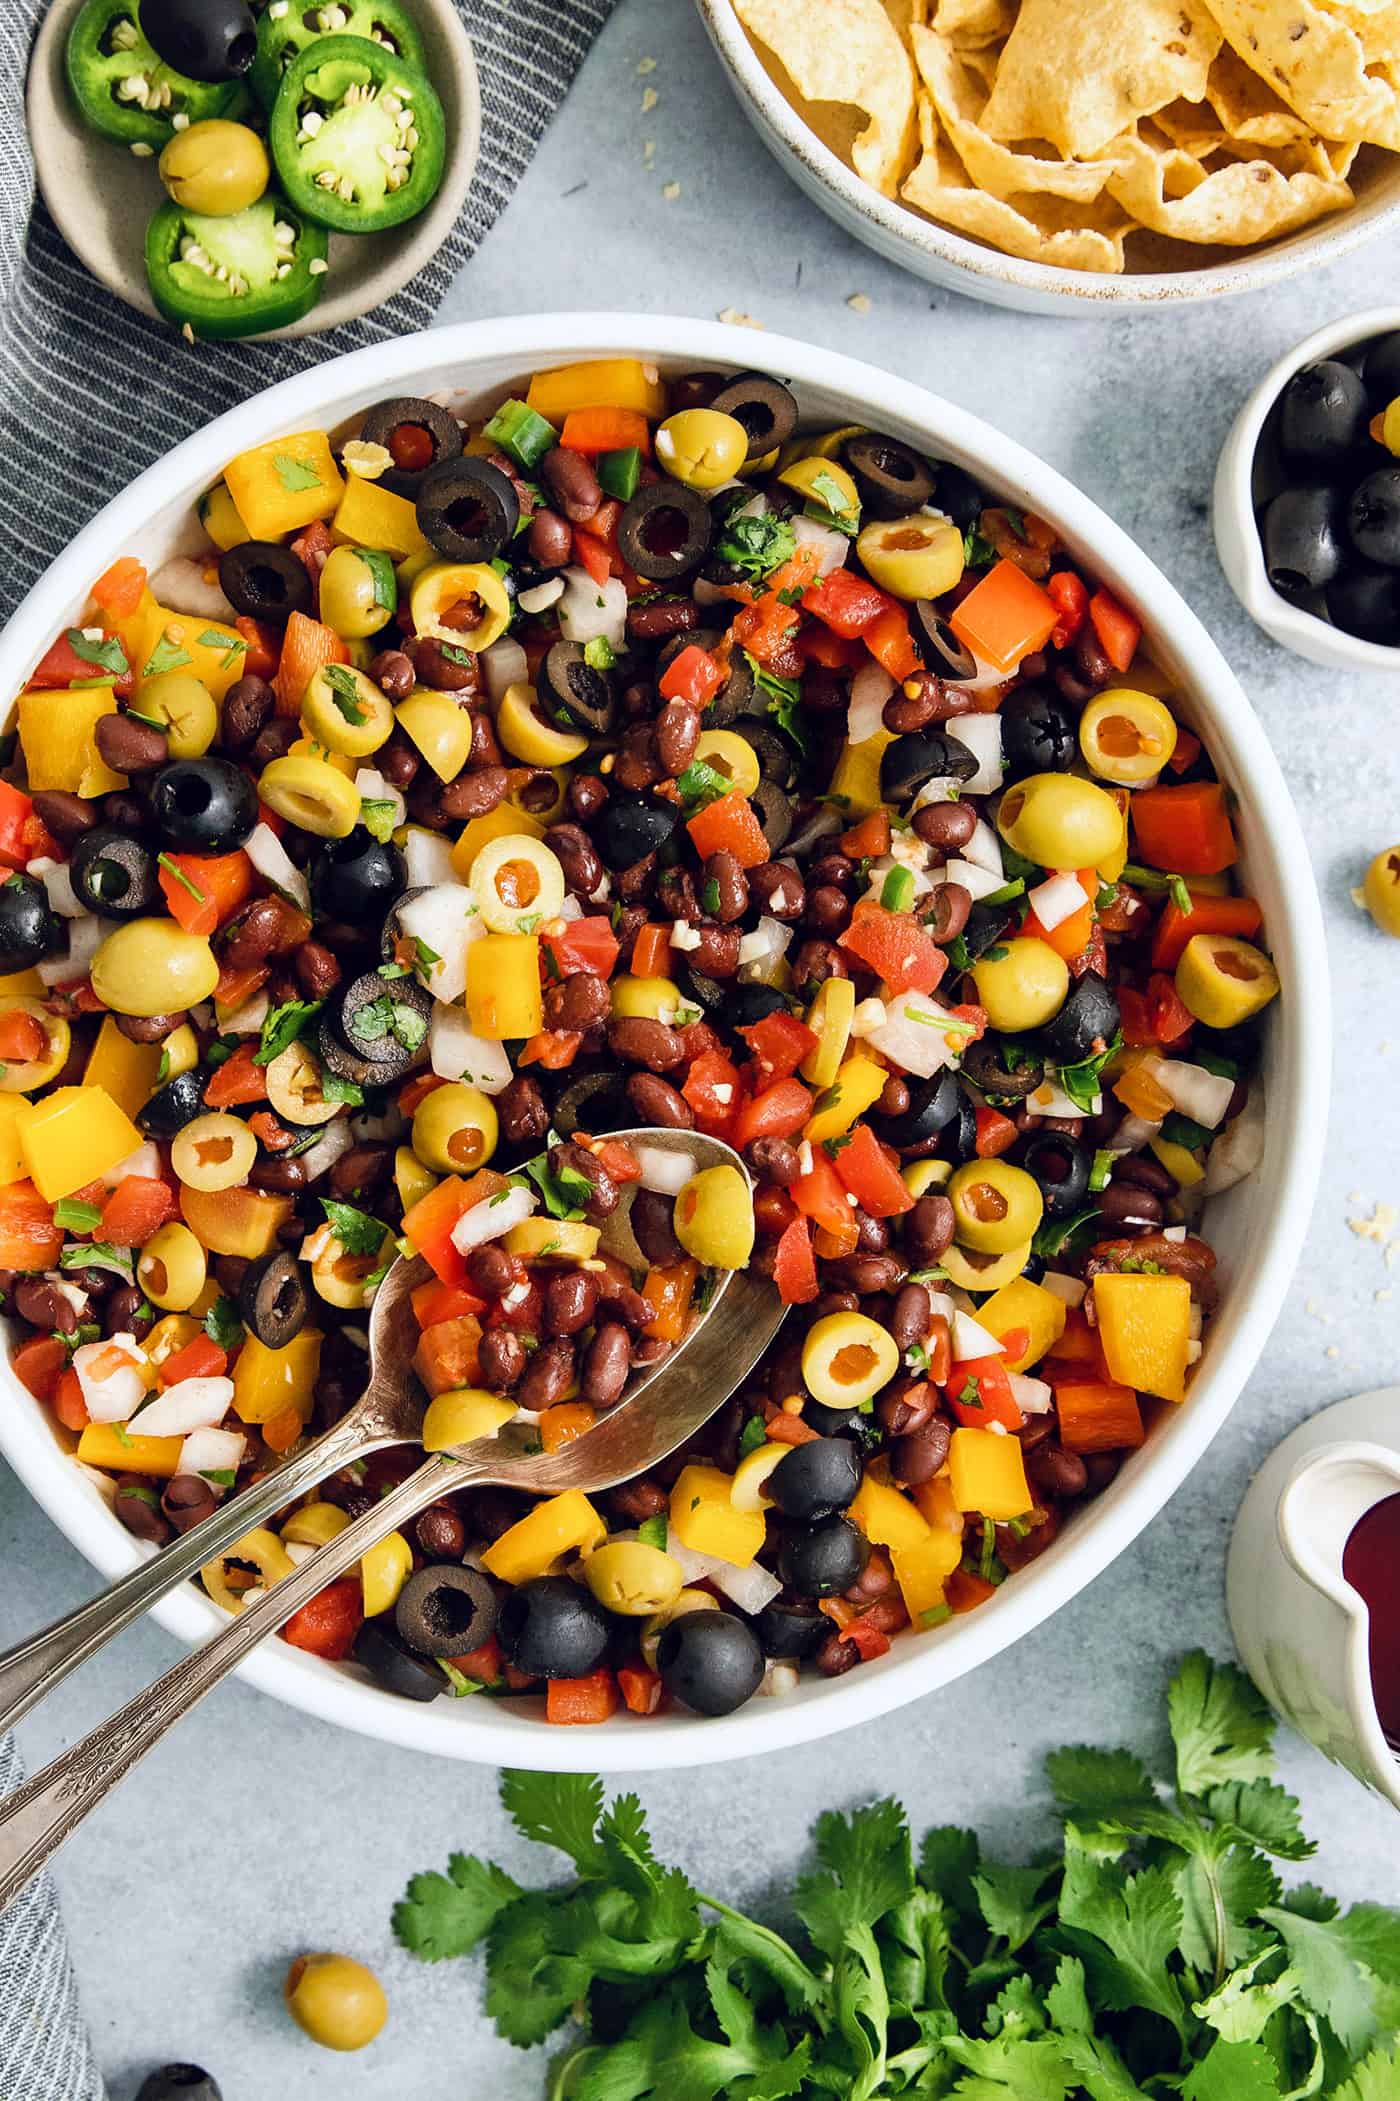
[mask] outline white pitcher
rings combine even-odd
[[[1376,1504],[1400,1492],[1400,1389],[1393,1386],[1330,1406],[1285,1439],[1261,1468],[1242,1503],[1232,1538],[1226,1575],[1229,1612],[1241,1660],[1275,1710],[1328,1756],[1400,1810],[1400,1755],[1390,1748],[1378,1719],[1369,1666],[1369,1614],[1364,1600],[1343,1575],[1344,1549],[1359,1520]]]

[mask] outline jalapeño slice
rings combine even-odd
[[[327,237],[323,228],[309,221],[284,199],[270,193],[238,214],[217,219],[190,213],[168,201],[151,220],[146,239],[146,267],[151,290],[159,311],[177,326],[188,326],[198,338],[231,339],[289,326],[309,311],[322,294]]]
[[[201,82],[179,73],[160,59],[139,28],[137,0],[87,0],[71,30],[65,55],[69,84],[85,120],[100,133],[126,144],[159,150],[174,134],[176,116],[187,117],[190,123],[237,114],[247,103],[241,80]]]
[[[368,39],[418,72],[425,73],[428,66],[420,35],[398,0],[328,0],[328,4],[306,4],[306,0],[273,0],[259,20],[256,56],[248,77],[254,92],[265,108],[271,110],[287,68],[311,42],[328,35],[350,35]]]
[[[379,45],[363,37],[319,36],[288,66],[270,119],[270,147],[286,195],[308,216],[341,233],[367,234],[402,223],[421,212],[440,188],[445,161],[445,122],[441,104],[429,81]]]

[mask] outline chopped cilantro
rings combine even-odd
[[[78,659],[118,678],[127,674],[130,667],[120,639],[112,635],[95,642],[80,629],[74,628],[66,631],[65,639],[69,647]]]
[[[269,1064],[299,1038],[320,1012],[324,1002],[303,1002],[293,1000],[272,1008],[263,1020],[258,1050],[253,1053],[253,1063],[261,1067]]]
[[[276,454],[273,460],[274,469],[284,491],[289,494],[302,493],[322,486],[322,476],[306,461],[290,454]]]
[[[217,1298],[204,1317],[204,1332],[217,1346],[227,1351],[241,1343],[244,1335],[244,1325],[234,1301],[226,1295]]]
[[[335,1237],[351,1256],[377,1253],[391,1229],[378,1219],[351,1205],[322,1197],[322,1209]]]
[[[1100,1083],[1105,1066],[1121,1046],[1121,1031],[1116,1031],[1112,1040],[1103,1051],[1070,1066],[1059,1067],[1056,1072],[1056,1079],[1061,1089],[1082,1113],[1093,1113],[1094,1104],[1100,1092]]]
[[[163,852],[157,856],[158,864],[184,889],[199,903],[206,902],[206,894],[170,854]]]
[[[373,798],[361,798],[360,811],[360,822],[373,838],[382,843],[387,843],[398,821],[399,804],[395,798]]]
[[[389,554],[384,550],[356,547],[352,550],[370,571],[374,592],[373,605],[392,614],[397,607],[397,580],[393,562]]]
[[[113,1272],[129,1284],[133,1281],[132,1252],[102,1241],[64,1246],[59,1258],[60,1269],[101,1269]]]
[[[684,815],[688,818],[709,805],[734,791],[734,783],[731,778],[703,760],[692,760],[677,779],[676,786]]]
[[[189,654],[176,643],[163,636],[142,669],[141,675],[144,680],[187,666],[193,661]]]
[[[978,569],[990,567],[999,559],[996,547],[982,532],[978,524],[965,530],[963,541],[964,565],[966,569]]]
[[[68,1232],[90,1233],[100,1225],[101,1211],[97,1206],[71,1197],[61,1198],[54,1206],[53,1223]]]
[[[766,1424],[762,1416],[756,1414],[750,1416],[746,1421],[741,1432],[738,1449],[740,1459],[744,1458],[767,1442]]]
[[[1083,1250],[1094,1236],[1095,1223],[1099,1217],[1099,1207],[1095,1205],[1086,1208],[1067,1219],[1046,1219],[1033,1236],[1032,1253],[1048,1260],[1061,1256],[1072,1258]]]
[[[547,1150],[523,1164],[523,1173],[535,1183],[543,1198],[549,1216],[560,1219],[577,1220],[593,1197],[593,1186],[589,1178],[565,1162],[557,1171],[552,1167]]]
[[[668,1524],[665,1515],[658,1515],[644,1521],[639,1527],[638,1536],[641,1543],[665,1551],[668,1543]]]
[[[796,545],[795,531],[790,520],[773,512],[757,516],[744,515],[731,517],[722,528],[713,550],[714,557],[757,585],[792,556]]]
[[[353,669],[343,664],[329,664],[322,667],[322,676],[336,706],[345,721],[352,726],[363,726],[368,719],[365,708],[361,704],[362,696]]]

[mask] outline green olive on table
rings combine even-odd
[[[296,1957],[288,1969],[283,1988],[288,2010],[309,2038],[326,2048],[346,2052],[359,2050],[375,2039],[387,2022],[388,2008],[383,1988],[371,1970],[352,1958],[329,1951]]]

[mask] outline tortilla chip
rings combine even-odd
[[[1400,151],[1400,96],[1394,84],[1367,72],[1367,52],[1356,30],[1339,16],[1307,0],[1205,0],[1223,34],[1244,63],[1270,85],[1312,130],[1330,139],[1369,142]]]
[[[995,138],[1009,143],[1045,137],[1068,157],[1083,158],[1100,152],[1138,120],[1178,99],[1200,100],[1222,38],[1202,0],[1023,0],[1015,27],[1004,49],[982,125]]]
[[[974,187],[954,155],[939,145],[931,105],[925,97],[920,127],[925,143],[924,154],[902,186],[901,198],[943,225],[985,242],[1006,254],[1035,263],[1098,274],[1121,274],[1124,267],[1123,240],[1130,224],[1122,213],[1100,201],[1081,202],[1024,194],[1005,201]]]
[[[938,36],[958,47],[972,48],[1006,41],[1014,26],[1017,11],[1013,0],[934,0],[931,25]]]
[[[736,11],[747,29],[776,55],[801,95],[811,102],[850,103],[865,113],[869,121],[853,142],[852,159],[856,172],[885,195],[895,197],[899,178],[914,152],[915,86],[911,61],[880,0],[735,0]]]
[[[1278,238],[1354,201],[1346,181],[1299,166],[1289,173],[1280,164],[1288,149],[1268,157],[1261,148],[1249,160],[1229,160],[1209,173],[1180,151],[1156,152],[1142,139],[1123,144],[1128,166],[1110,175],[1108,190],[1140,225],[1177,240],[1204,245],[1244,246]]]
[[[1229,45],[1224,46],[1212,66],[1206,88],[1207,101],[1225,131],[1235,139],[1252,144],[1275,146],[1293,144],[1313,134],[1304,119],[1288,106],[1260,75],[1251,70]]]
[[[1101,194],[1110,171],[1110,160],[1083,162],[1016,151],[990,138],[979,123],[988,97],[960,56],[939,36],[917,26],[911,31],[915,59],[949,140],[974,184],[1001,200],[1024,192],[1090,201]]]

